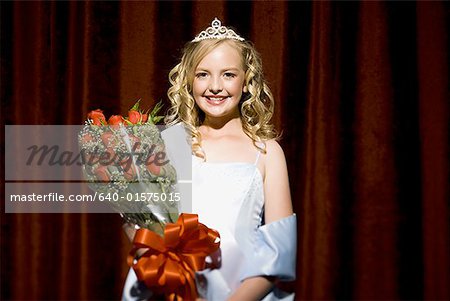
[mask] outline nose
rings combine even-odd
[[[209,88],[208,88],[211,93],[216,94],[220,93],[223,90],[222,83],[219,77],[211,77],[211,79],[210,83]]]

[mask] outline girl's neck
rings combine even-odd
[[[232,118],[223,119],[219,118],[208,118],[208,116],[207,116],[204,121],[202,125],[203,129],[207,132],[213,132],[217,131],[224,132],[232,132],[241,131],[242,133],[242,123],[239,115]]]

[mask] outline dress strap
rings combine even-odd
[[[257,153],[256,158],[254,164],[255,165],[257,165],[258,161],[260,157],[261,152],[258,150]]]
[[[259,149],[257,152],[256,158],[254,164],[255,165],[257,165],[258,162],[261,154],[261,152]],[[255,144],[256,144],[260,147],[264,149],[265,149],[266,146],[264,142],[255,142]]]

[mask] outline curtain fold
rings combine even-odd
[[[354,239],[354,274],[359,276],[354,278],[355,284],[354,299],[398,299],[397,276],[398,270],[396,263],[400,255],[396,247],[398,231],[399,208],[397,202],[397,176],[395,166],[393,100],[393,92],[390,57],[388,43],[387,12],[382,2],[361,2],[360,7],[357,38],[357,63],[354,134],[355,134],[354,149],[355,160],[353,163],[355,192],[354,209],[355,214],[353,218],[355,224]]]
[[[306,277],[299,277],[300,296],[304,299],[333,299],[336,289],[334,281],[338,278],[338,255],[335,251],[338,243],[337,234],[339,211],[339,201],[340,195],[338,182],[334,180],[338,178],[341,143],[339,137],[340,128],[339,103],[339,77],[338,62],[339,50],[333,47],[333,9],[329,2],[322,2],[312,6],[311,37],[309,64],[308,92],[306,112],[305,150],[304,177],[304,190],[300,218],[302,229],[300,233],[301,247],[299,254],[300,275],[310,275]]]
[[[125,113],[137,98],[147,108],[162,99],[167,109],[168,73],[180,58],[182,46],[217,17],[253,42],[261,54],[266,77],[275,96],[276,108],[273,121],[282,134],[280,142],[287,158],[293,204],[298,216],[298,237],[297,280],[284,286],[302,300],[359,299],[387,300],[406,299],[448,300],[450,277],[449,109],[448,34],[450,5],[446,2],[342,2],[326,1],[304,2],[244,2],[222,1],[168,2],[140,1],[132,2],[71,1],[67,2],[1,2],[1,95],[3,124],[83,124],[87,112],[101,107],[107,115]],[[6,214],[2,209],[1,300],[119,300],[127,271],[126,258],[130,245],[122,230],[120,217],[115,214]],[[13,141],[6,141],[2,131],[2,146]]]
[[[449,188],[449,97],[449,55],[448,22],[449,7],[438,3],[419,3],[417,7],[417,49],[419,96],[420,151],[421,155],[422,191],[423,254],[424,270],[424,299],[444,299],[450,296],[450,288],[445,283],[450,283],[450,252],[449,201],[450,197]]]

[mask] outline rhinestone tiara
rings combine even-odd
[[[234,31],[233,30],[221,25],[221,21],[219,19],[215,18],[212,22],[210,27],[204,30],[193,39],[192,42],[197,42],[208,39],[233,39],[241,41],[244,41],[245,39],[241,37]]]

